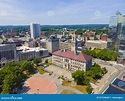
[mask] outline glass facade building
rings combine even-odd
[[[122,15],[122,18],[120,18],[120,24],[121,22],[120,28],[118,32],[119,39],[118,37],[119,41],[119,49],[120,57],[117,59],[120,61],[119,64],[120,62],[125,65],[125,15]]]
[[[114,39],[116,37],[117,33],[117,27],[118,17],[116,16],[112,16],[110,17],[109,26],[109,32],[108,37],[112,39]]]
[[[123,15],[119,12],[117,12],[115,16],[111,16],[110,18],[109,27],[109,36],[108,37],[112,39],[113,44],[117,49],[118,47],[118,51],[120,55],[118,59],[118,63],[120,63],[125,64],[125,15]]]

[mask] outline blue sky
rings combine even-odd
[[[29,24],[32,22],[40,23],[42,25],[51,25],[68,24],[66,25],[73,24],[100,24],[109,23],[109,18],[110,16],[115,14],[118,9],[121,13],[125,14],[125,0],[0,0],[0,25],[20,25]]]

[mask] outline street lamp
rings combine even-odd
[[[39,89],[37,89],[37,93],[39,94]]]

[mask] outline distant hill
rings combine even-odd
[[[82,25],[41,25],[42,28],[50,28],[59,29],[63,28],[76,29],[101,29],[105,28],[103,27],[108,28],[108,24],[86,24]],[[26,25],[22,26],[24,25],[19,26],[15,26],[10,25],[6,26],[0,26],[0,28],[6,28],[10,29],[15,28],[21,28],[19,27],[23,28],[27,28],[31,27],[27,25],[25,26]]]

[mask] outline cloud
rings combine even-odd
[[[108,23],[109,19],[109,16],[113,15],[118,10],[123,12],[121,13],[125,13],[125,10],[123,9],[125,2],[124,0],[107,0],[109,1],[101,0],[102,1],[98,0],[32,0],[34,1],[28,0],[1,0],[0,3],[0,23],[3,24],[28,24],[32,22],[37,22],[43,24],[68,24],[95,23]]]

